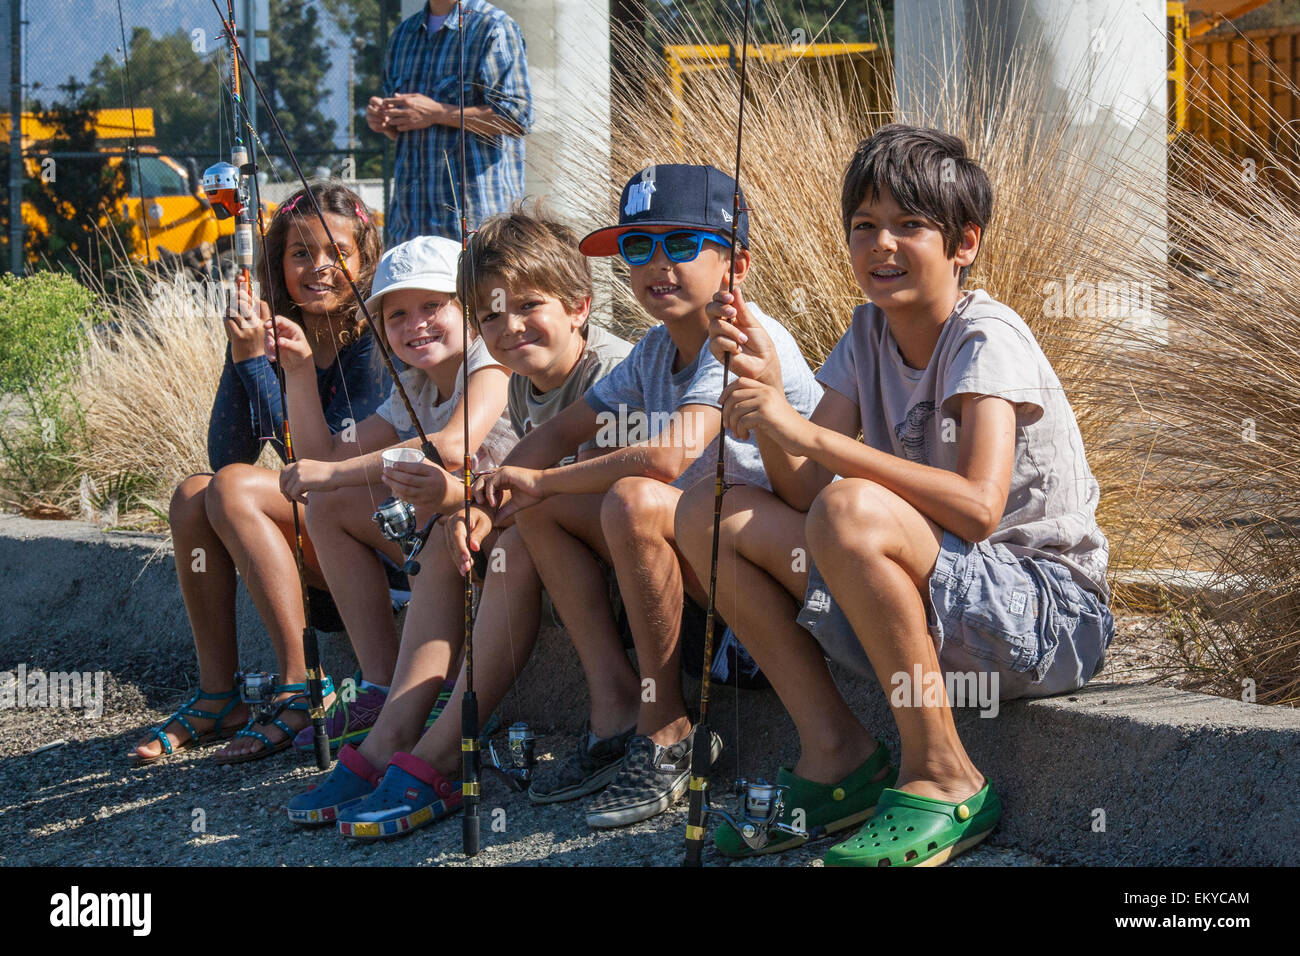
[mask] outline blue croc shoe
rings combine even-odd
[[[408,753],[396,752],[378,787],[365,798],[342,809],[338,814],[338,829],[343,836],[361,839],[383,839],[401,835],[448,816],[462,805],[461,783],[449,780],[428,764]]]
[[[336,822],[338,811],[372,793],[380,782],[383,776],[349,743],[341,748],[338,759],[328,777],[320,785],[314,785],[306,792],[293,797],[286,808],[289,821],[304,826],[312,826]]]

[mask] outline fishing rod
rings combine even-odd
[[[466,856],[476,856],[480,847],[480,764],[478,703],[473,687],[473,577],[466,573],[463,599],[464,607],[465,687],[462,699],[462,754],[463,850]],[[460,213],[461,265],[468,268],[468,230],[466,181],[465,70],[464,0],[458,0],[459,80],[458,87],[460,172]],[[467,533],[471,526],[471,451],[469,437],[469,393],[468,370],[469,332],[468,294],[461,303],[463,344],[462,363],[464,426],[463,453],[464,520]]]
[[[700,697],[699,718],[694,728],[684,866],[701,866],[706,818],[710,815],[718,816],[734,827],[750,847],[759,848],[767,843],[771,831],[791,829],[779,822],[783,809],[783,788],[760,780],[750,783],[741,780],[738,785],[743,792],[742,819],[738,820],[724,809],[711,806],[709,799],[709,777],[712,763],[711,732],[707,724],[715,630],[717,621],[716,590],[722,504],[725,491],[726,424],[724,420],[719,432],[707,607]],[[734,293],[737,230],[741,206],[740,178],[746,81],[746,67],[751,1],[746,0],[742,25],[738,116],[730,244],[732,252],[728,278],[728,293]],[[728,386],[731,352],[725,352],[723,358],[723,390]]]
[[[238,60],[245,68],[259,98],[266,110],[277,136],[295,172],[335,254],[336,263],[348,284],[366,322],[372,330],[383,361],[394,383],[397,392],[420,439],[421,449],[426,458],[445,468],[441,456],[424,431],[393,363],[389,347],[362,296],[341,252],[320,206],[275,113],[274,107],[265,93],[256,75],[250,68],[234,34],[232,23],[227,21],[216,1],[211,0]]]
[[[231,164],[218,164],[205,172],[203,185],[219,218],[241,214],[241,221],[236,230],[236,252],[242,280],[251,293],[251,213],[248,209],[248,176],[255,182],[256,165],[249,162],[238,120],[243,105],[239,93],[239,66],[243,65],[330,244],[336,265],[344,276],[375,341],[398,394],[419,437],[423,456],[441,467],[444,461],[424,430],[395,367],[386,342],[360,291],[309,183],[268,98],[245,57],[237,38],[232,0],[227,0],[228,19],[215,0],[211,1],[232,50],[232,91],[235,109],[236,142]],[[309,703],[317,765],[321,769],[329,768],[330,756],[323,701],[325,677],[320,664],[318,635],[311,623],[309,599],[304,576],[300,522],[296,501],[294,505],[295,555],[304,605],[305,623],[303,637]],[[284,417],[286,460],[292,462],[288,409],[282,370],[278,372]],[[256,139],[256,131],[249,127],[250,135]],[[280,352],[276,339],[277,366]]]
[[[246,292],[249,301],[253,302],[252,270],[254,254],[253,231],[254,208],[264,251],[265,233],[259,196],[254,197],[249,189],[256,190],[256,167],[244,142],[240,114],[241,105],[239,57],[231,55],[231,91],[234,108],[232,114],[235,136],[230,163],[217,163],[205,171],[201,183],[217,218],[236,218],[234,245],[237,265],[236,292]],[[327,769],[332,761],[325,723],[324,689],[319,658],[319,639],[311,619],[310,599],[305,576],[301,520],[298,501],[291,501],[294,530],[294,555],[304,614],[303,644],[308,698],[316,763],[319,769]],[[283,707],[276,708],[269,695],[274,694],[274,681],[266,679],[266,675],[241,674],[241,697],[257,704],[262,717],[273,719]],[[274,338],[276,373],[283,415],[283,435],[286,464],[293,464],[295,458],[283,367],[280,360],[278,333]],[[234,20],[233,0],[227,0],[229,35],[234,43]],[[270,261],[264,262],[267,294],[271,295]]]

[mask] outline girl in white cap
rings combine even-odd
[[[280,473],[283,495],[307,504],[306,527],[361,666],[361,682],[354,700],[335,708],[326,724],[332,746],[364,739],[384,703],[394,671],[400,641],[394,625],[386,574],[377,551],[399,564],[405,559],[398,544],[385,539],[371,517],[389,493],[383,482],[382,451],[393,446],[420,448],[420,437],[396,388],[375,414],[338,434],[329,433],[310,379],[310,350],[299,329],[277,316],[274,323],[279,340],[298,460]],[[393,355],[408,367],[399,377],[423,430],[444,462],[453,470],[464,460],[462,359],[468,366],[469,433],[475,471],[496,466],[517,440],[506,412],[508,369],[493,360],[480,340],[464,341],[461,306],[455,295],[460,244],[441,237],[418,237],[386,251],[378,264],[370,297],[365,301]],[[434,490],[413,503],[418,525],[459,506],[464,495],[461,480],[439,464],[427,460],[405,466],[425,472]],[[260,740],[238,739],[226,749],[230,755],[257,750]],[[310,727],[300,732],[303,746],[310,746]]]

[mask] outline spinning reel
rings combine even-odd
[[[508,748],[504,757],[497,750],[494,742],[489,742],[489,752],[493,765],[505,778],[511,789],[517,792],[528,790],[535,764],[535,736],[526,721],[517,721],[508,728]]]
[[[206,169],[201,179],[201,188],[211,204],[214,213],[218,219],[237,218],[247,205],[248,199],[243,172],[249,167],[240,167],[228,162],[219,162]]]
[[[410,575],[418,574],[421,565],[415,559],[426,544],[433,527],[440,516],[436,515],[427,522],[423,529],[417,529],[414,509],[411,504],[395,497],[389,497],[383,501],[372,517],[384,538],[399,544],[405,557],[401,570]]]
[[[734,829],[751,850],[762,850],[771,840],[771,833],[777,832],[801,837],[810,842],[824,836],[824,827],[804,829],[793,827],[780,821],[784,808],[784,792],[788,787],[768,783],[760,778],[753,782],[737,780],[734,789],[742,796],[739,819],[723,808],[710,805],[705,791],[704,814],[705,819],[711,814],[720,818]]]
[[[261,724],[269,723],[280,713],[275,698],[276,674],[265,672],[241,672],[236,673],[234,678],[239,690],[241,700],[251,706],[256,721]]]

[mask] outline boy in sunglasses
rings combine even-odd
[[[596,230],[579,245],[587,256],[621,255],[629,265],[629,280],[637,300],[657,322],[620,365],[556,417],[523,438],[512,455],[512,464],[481,480],[476,493],[502,520],[512,514],[545,587],[577,648],[592,697],[588,731],[569,760],[552,763],[535,778],[530,794],[535,803],[569,800],[605,789],[588,807],[587,824],[598,828],[636,823],[666,810],[686,790],[693,738],[680,684],[679,639],[684,592],[703,605],[708,595],[678,555],[673,528],[674,511],[683,490],[713,474],[716,465],[723,369],[706,347],[709,323],[706,307],[728,285],[735,180],[711,166],[658,165],[636,174],[622,190],[619,225]],[[806,416],[811,413],[822,393],[789,331],[748,303],[776,345],[788,402]],[[769,488],[756,443],[728,437],[726,481]],[[602,562],[614,568],[635,644],[640,675],[629,664],[610,605]],[[549,469],[559,450],[593,439],[602,447],[624,446],[587,461]],[[746,212],[735,223],[735,282],[738,287],[751,267]],[[714,760],[722,749],[716,734],[711,744]]]

